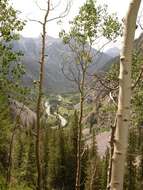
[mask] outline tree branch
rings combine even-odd
[[[39,20],[27,18],[29,21],[38,23],[39,24],[43,25],[44,23]]]
[[[47,20],[47,22],[49,22],[59,19],[61,19],[67,16],[69,13],[71,7],[71,3],[70,0],[67,4],[67,5],[64,11],[62,11],[64,12],[60,14],[60,15],[53,18]],[[58,6],[57,4],[56,8]],[[54,10],[54,8],[51,9]],[[59,4],[60,4],[60,3],[59,2]]]
[[[40,10],[46,12],[47,10],[40,7],[40,6],[36,0],[35,3]]]
[[[111,91],[118,90],[119,88],[119,86],[118,85],[114,87],[109,86],[104,83],[100,77],[96,74],[93,75],[98,79],[98,80],[103,87]]]

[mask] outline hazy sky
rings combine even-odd
[[[42,18],[42,14],[35,2],[37,0],[11,0],[13,4],[14,7],[22,12],[21,15],[22,18],[29,19],[27,18],[34,19],[40,19]],[[68,29],[68,24],[69,20],[73,20],[71,19],[78,13],[79,7],[86,1],[84,0],[73,0],[73,4],[69,14],[65,19],[64,17],[63,24],[61,25],[57,25],[57,21],[50,22],[48,25],[47,32],[48,30],[48,35],[55,37],[58,37],[59,32],[62,28],[67,29]],[[126,11],[129,4],[130,0],[97,0],[97,3],[101,4],[108,4],[109,10],[111,12],[116,12],[120,19],[124,17]],[[39,36],[40,32],[40,25],[34,22],[27,22],[27,23],[24,30],[23,29],[22,35],[29,37],[35,37]],[[66,0],[61,0],[62,2],[60,6],[54,11],[52,12],[51,17],[59,15],[64,9],[66,4]],[[45,6],[44,2],[46,2],[46,0],[45,0],[38,0],[39,3],[38,3],[43,9]],[[53,0],[54,2],[55,3],[56,3],[60,0]]]

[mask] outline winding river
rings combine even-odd
[[[68,122],[64,117],[59,114],[55,112],[53,113],[55,114],[51,114],[50,110],[51,106],[48,100],[47,102],[46,100],[45,104],[44,104],[46,109],[45,110],[48,116],[53,116],[51,115],[56,116],[58,116],[61,122],[61,126],[64,127],[66,126]]]

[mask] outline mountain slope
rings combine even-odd
[[[73,67],[74,58],[73,54],[68,47],[62,43],[60,39],[56,39],[51,37],[48,37],[46,41],[46,55],[45,73],[45,77],[44,86],[47,91],[59,93],[66,92],[75,91],[76,89],[75,84],[74,84],[70,81],[68,81],[64,75],[63,76],[62,69],[63,65],[65,65],[65,71],[68,75],[69,73],[68,68],[70,63]],[[31,85],[33,80],[37,80],[38,78],[39,66],[40,44],[40,39],[38,38],[26,38],[22,37],[19,41],[14,43],[14,50],[18,50],[23,51],[24,55],[21,62],[25,65],[26,69],[26,74],[23,79],[24,83],[30,85]],[[108,55],[103,53],[99,53],[97,57],[93,60],[93,63],[90,68],[90,71],[94,72],[99,70],[106,65],[106,63],[112,58]],[[93,49],[93,54],[96,54],[97,51]],[[76,68],[73,68],[76,71]]]
[[[143,55],[143,33],[141,33],[141,34],[136,40],[135,38],[134,45],[134,51],[138,52],[140,55]],[[111,65],[115,64],[119,64],[120,60],[120,57],[118,52],[117,56],[116,56],[109,60],[105,66],[106,67],[102,67],[102,70],[107,71],[108,71],[111,66]],[[114,48],[112,49],[108,49],[110,50],[106,52],[109,53],[113,52]]]

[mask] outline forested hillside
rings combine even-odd
[[[69,29],[63,28],[59,34],[59,38],[55,38],[48,35],[49,23],[55,21],[59,23],[70,14],[73,5],[70,0],[66,2],[66,9],[58,16],[51,18],[59,6],[63,4],[62,0],[57,5],[55,1],[50,0],[46,1],[43,7],[39,2],[36,3],[40,12],[42,11],[42,20],[25,20],[20,16],[20,12],[16,10],[10,0],[1,0],[0,3],[0,190],[143,190],[143,82],[143,49],[142,47],[143,37],[142,33],[138,39],[134,39],[136,28],[137,13],[140,5],[140,1],[134,0],[129,5],[128,13],[125,18],[121,23],[116,14],[108,12],[108,5],[99,5],[100,1],[86,0],[79,9],[79,11],[69,24]],[[41,25],[41,33],[38,38],[28,37],[23,37],[20,33],[28,23],[33,21]],[[119,56],[119,48],[110,48],[104,53],[104,47],[122,38],[123,42],[123,46]],[[141,26],[141,22],[137,25]]]

